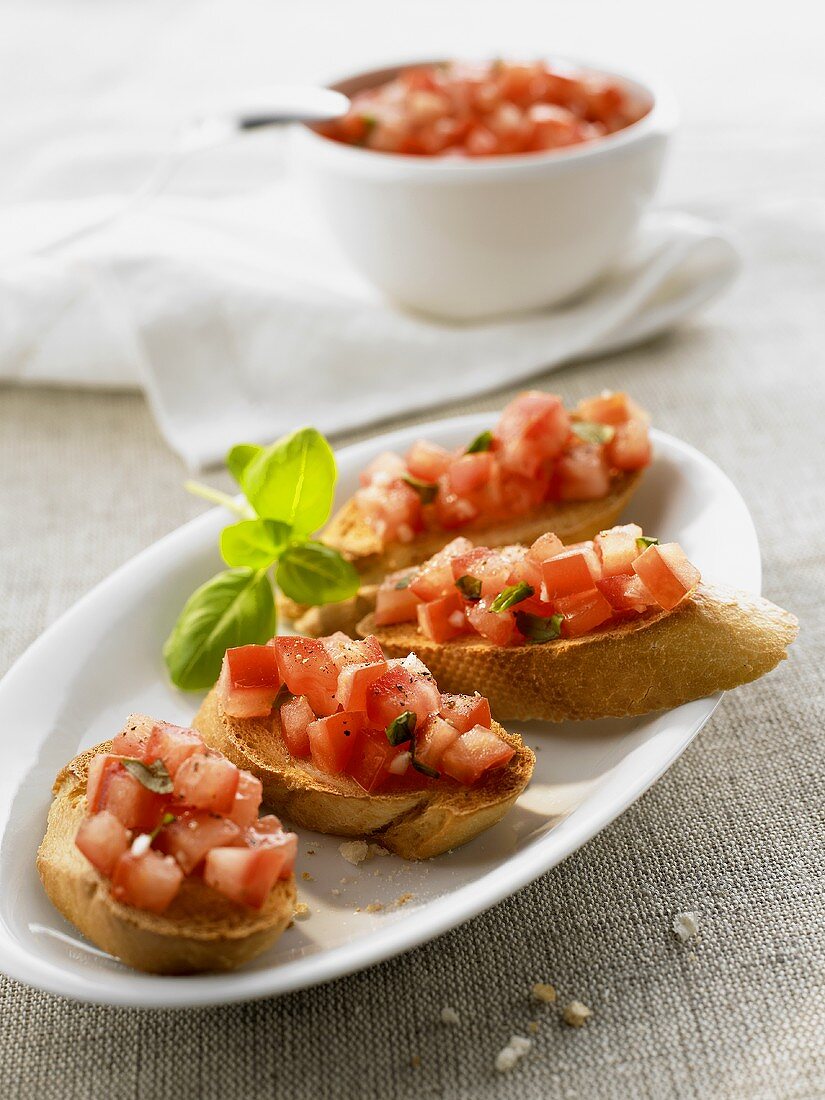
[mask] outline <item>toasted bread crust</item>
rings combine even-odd
[[[196,879],[185,878],[177,897],[163,915],[154,914],[122,904],[112,898],[108,883],[75,847],[74,838],[87,811],[85,795],[89,762],[96,753],[112,749],[110,740],[76,756],[60,772],[53,787],[54,799],[49,813],[46,833],[37,854],[37,868],[46,892],[57,909],[97,946],[138,970],[161,974],[184,974],[232,969],[252,959],[274,943],[292,919],[297,898],[294,878],[276,883],[261,911],[235,904]],[[152,720],[133,715],[129,724]]]
[[[262,781],[264,802],[292,823],[319,832],[372,839],[403,858],[413,860],[429,858],[468,842],[503,817],[530,780],[535,760],[534,753],[517,738],[494,723],[495,732],[518,750],[508,765],[489,774],[487,780],[469,789],[444,778],[421,790],[369,795],[348,776],[332,777],[292,758],[282,742],[277,707],[268,719],[236,719],[226,715],[213,688],[192,723],[209,745],[224,753],[232,761],[256,775]]]
[[[467,537],[474,543],[492,548],[519,543],[529,544],[548,531],[553,531],[566,543],[582,541],[613,525],[638,487],[643,471],[615,476],[610,494],[600,500],[583,502],[548,502],[543,508],[527,515],[493,525],[470,525],[455,531],[428,531],[408,543],[395,543],[385,548],[373,529],[365,520],[354,499],[349,500],[332,519],[322,534],[322,539],[354,564],[363,577],[363,584],[354,598],[337,603],[308,608],[283,599],[278,603],[282,612],[299,633],[312,637],[320,637],[340,630],[353,637],[357,636],[357,623],[374,609],[377,589],[386,574],[424,561],[458,535]]]
[[[493,713],[500,719],[557,721],[638,715],[668,708],[755,680],[775,667],[786,655],[786,649],[799,632],[796,618],[763,598],[735,590],[703,585],[675,611],[623,622],[611,629],[572,639],[519,647],[497,647],[477,635],[465,636],[444,644],[430,642],[411,624],[376,628],[370,615],[359,624],[360,634],[376,634],[387,657],[400,657],[414,650],[445,690],[461,694],[478,690],[488,697]]]

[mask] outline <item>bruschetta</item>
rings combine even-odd
[[[677,543],[662,544],[644,535],[640,527],[630,523],[600,532],[593,540],[565,546],[555,533],[542,534],[531,546],[473,547],[459,538],[421,566],[391,576],[378,588],[376,609],[359,624],[360,632],[376,636],[388,657],[414,650],[448,691],[459,692],[482,686],[495,716],[504,719],[589,719],[635,715],[667,708],[751,681],[773,669],[784,657],[799,628],[795,617],[760,597],[704,583]]]
[[[426,667],[412,654],[388,662],[373,638],[356,642],[341,634],[322,639],[278,637],[266,646],[245,646],[227,651],[221,676],[193,722],[208,744],[261,780],[264,802],[297,825],[320,832],[368,839],[409,860],[428,858],[465,843],[498,821],[511,807],[530,779],[535,759],[530,749],[492,720],[488,701],[473,691],[462,697],[443,695]]]
[[[197,732],[133,714],[117,737],[75,757],[56,777],[45,836],[38,851],[37,866],[45,890],[57,909],[97,946],[139,970],[163,974],[181,974],[232,969],[261,953],[278,938],[294,916],[296,896],[294,869],[297,841],[274,816],[259,817],[261,782],[206,746]]]
[[[495,426],[453,451],[421,439],[403,456],[388,451],[378,456],[360,475],[361,487],[332,519],[320,537],[354,564],[363,578],[361,590],[354,599],[309,610],[285,603],[284,611],[301,633],[315,636],[342,630],[354,636],[356,622],[374,606],[375,588],[388,573],[425,561],[459,533],[475,543],[496,547],[519,542],[530,543],[546,530],[554,530],[566,543],[588,538],[615,523],[635,491],[652,454],[647,414],[624,393],[605,393],[586,400],[569,412],[556,395],[531,391],[520,395],[506,407]]]

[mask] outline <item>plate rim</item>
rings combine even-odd
[[[4,921],[0,921],[0,969],[10,977],[34,987],[86,1003],[133,1007],[142,1009],[204,1007],[258,1000],[309,988],[370,967],[436,939],[504,900],[551,870],[603,830],[637,801],[680,756],[717,709],[722,693],[686,705],[706,704],[704,709],[648,767],[641,768],[618,798],[608,799],[587,813],[588,800],[566,816],[536,845],[515,854],[468,883],[355,940],[261,970],[185,976],[166,976],[129,972],[130,982],[108,987],[19,948],[21,943]],[[61,614],[16,659],[0,681],[0,697],[62,626],[67,616],[74,615],[111,586],[116,587],[123,573],[131,570],[137,561],[150,562],[154,556],[165,556],[169,542],[180,541],[183,554],[189,539],[197,541],[202,529],[212,527],[225,510],[219,506],[203,512],[148,545],[111,572]],[[336,449],[336,460],[357,463],[360,456],[396,446],[411,435],[488,424],[496,411],[453,416],[395,429]],[[739,499],[750,529],[743,534],[754,546],[757,591],[761,590],[761,551],[751,513],[738,488],[718,465],[692,445],[659,429],[652,429],[654,443],[700,464]],[[1,841],[14,823],[10,815],[3,828]],[[486,888],[478,891],[478,883],[487,879]],[[424,908],[428,919],[420,920]]]

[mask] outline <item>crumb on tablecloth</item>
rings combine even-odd
[[[575,1000],[568,1003],[563,1010],[563,1019],[570,1027],[581,1028],[593,1014],[591,1009],[579,1001]]]
[[[441,1009],[440,1018],[443,1024],[454,1025],[459,1024],[460,1018],[454,1007],[446,1006]]]
[[[699,928],[699,912],[683,912],[675,915],[672,924],[672,930],[680,941],[685,942],[698,934]]]
[[[495,1067],[498,1072],[506,1072],[513,1068],[517,1062],[529,1052],[532,1046],[532,1040],[523,1036],[513,1035],[507,1045],[498,1054],[495,1061]]]
[[[549,983],[536,982],[531,988],[531,993],[534,998],[544,1003],[555,1003],[557,996],[555,988]]]

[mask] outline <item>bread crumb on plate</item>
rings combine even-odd
[[[532,1046],[532,1040],[523,1036],[513,1035],[507,1045],[498,1054],[495,1061],[495,1067],[498,1072],[506,1072],[512,1069],[520,1058],[524,1057],[530,1050]]]
[[[568,1003],[563,1010],[563,1020],[570,1026],[577,1028],[583,1027],[589,1017],[593,1016],[592,1010],[581,1002],[575,1000]]]
[[[339,853],[345,860],[355,866],[357,866],[368,858],[368,846],[366,842],[362,840],[355,840],[342,843],[339,847]]]
[[[298,902],[295,907],[294,914],[295,919],[302,920],[307,918],[310,914],[309,906],[304,902]]]

